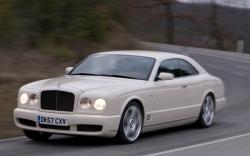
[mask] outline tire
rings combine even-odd
[[[136,142],[139,137],[141,130],[143,126],[143,119],[142,110],[138,103],[134,102],[130,102],[125,108],[121,118],[117,135],[118,140],[119,138],[120,143],[126,144],[130,144]]]
[[[34,140],[35,141],[45,141],[49,139],[49,136],[50,138],[52,134],[48,133],[40,132],[37,131],[23,130],[24,135],[30,139]]]
[[[210,127],[213,123],[214,118],[215,114],[215,102],[213,96],[210,94],[208,94],[204,99],[203,101],[201,110],[199,118],[197,123],[200,128],[206,128]]]

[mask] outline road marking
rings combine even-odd
[[[217,143],[219,143],[228,141],[241,138],[245,137],[250,136],[250,133],[247,133],[243,134],[231,137],[220,139],[212,141],[202,143],[188,146],[174,149],[160,152],[150,154],[146,155],[143,156],[156,156],[172,153],[180,151],[188,150],[189,149],[201,147]]]
[[[11,138],[3,139],[0,140],[0,143],[5,143],[6,142],[20,140],[26,138],[24,136],[20,136],[20,137]]]

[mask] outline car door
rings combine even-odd
[[[158,124],[167,122],[181,120],[185,118],[186,117],[185,110],[189,103],[187,100],[189,99],[188,94],[187,85],[188,85],[186,81],[182,77],[182,73],[181,73],[178,59],[169,59],[162,61],[158,70],[156,77],[155,84],[157,89],[156,90],[156,100],[155,111],[152,115],[154,122]],[[162,72],[172,73],[174,75],[174,79],[172,80],[157,80],[158,75]]]
[[[187,97],[186,104],[188,107],[183,111],[186,116],[187,117],[198,116],[200,112],[201,104],[202,99],[204,95],[203,95],[207,88],[204,81],[202,77],[202,74],[201,76],[196,68],[195,70],[195,67],[187,61],[183,59],[178,59],[180,68],[181,75],[182,79],[186,82]]]

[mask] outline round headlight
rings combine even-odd
[[[88,98],[84,98],[82,99],[81,99],[80,103],[80,107],[83,109],[90,109],[91,107],[91,100]]]
[[[105,109],[106,105],[106,101],[103,99],[97,99],[94,104],[94,108],[97,110],[101,110],[100,111]]]
[[[28,102],[29,98],[27,93],[22,93],[20,97],[20,103],[22,104],[26,104]]]
[[[30,104],[32,105],[36,105],[38,103],[38,99],[36,94],[32,94],[30,97]]]

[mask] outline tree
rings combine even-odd
[[[10,1],[13,3],[15,13],[17,17],[18,21],[21,26],[21,31],[28,44],[35,45],[39,44],[44,41],[48,40],[48,42],[54,42],[57,44],[67,44],[79,42],[82,43],[89,42],[97,42],[101,41],[104,37],[108,22],[107,22],[110,18],[108,12],[110,11],[109,4],[108,0],[43,0],[14,0]]]
[[[223,31],[220,26],[219,24],[218,15],[218,5],[216,4],[216,0],[211,0],[211,6],[210,10],[209,21],[211,29],[211,33],[210,34],[211,38],[215,39],[216,41],[216,47],[223,50],[225,49],[224,44],[224,38]]]
[[[166,21],[166,29],[165,34],[166,42],[172,44],[176,43],[175,42],[175,19],[173,7],[174,2],[176,2],[176,0],[139,0],[135,1],[131,0],[127,0],[129,1],[126,1],[127,5],[129,4],[129,6],[127,6],[127,10],[131,10],[132,5],[130,4],[133,3],[137,5],[132,7],[139,9],[145,9],[145,7],[147,11],[145,14],[146,16],[146,14],[150,16],[157,17],[164,17]],[[156,8],[161,8],[159,9],[164,11],[162,12],[159,11],[157,14],[149,14],[150,10],[158,9]],[[138,11],[137,9],[136,11]]]
[[[164,20],[165,23],[164,26],[165,35],[164,33],[165,43],[175,44],[176,42],[176,37],[175,22],[178,18],[178,20],[183,20],[187,21],[194,22],[196,21],[195,16],[195,10],[193,9],[187,12],[179,14],[175,14],[175,10],[174,9],[176,3],[178,6],[178,2],[175,0],[142,0],[136,0],[138,1],[130,0],[126,0],[126,2],[127,12],[131,12],[140,13],[140,11],[144,11],[142,16],[149,16],[148,21],[146,21],[150,24],[154,24],[156,22],[152,22],[152,20]],[[134,7],[134,10],[130,9]]]
[[[4,43],[8,43],[11,39],[14,36],[12,36],[15,31],[14,22],[14,17],[11,6],[8,0],[1,0],[0,3],[0,40]]]
[[[158,1],[159,5],[162,5],[164,7],[166,20],[166,39],[167,43],[174,44],[175,42],[175,19],[174,15],[173,8],[172,6],[175,1],[173,0],[155,0]]]

